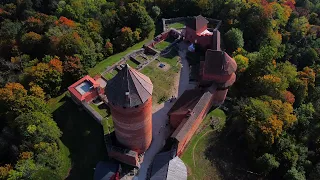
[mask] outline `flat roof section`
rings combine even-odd
[[[107,83],[103,78],[99,78],[95,80],[97,81],[95,82],[99,83],[101,88],[105,88],[107,84]]]

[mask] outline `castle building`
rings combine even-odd
[[[143,159],[143,154],[150,146],[152,139],[152,97],[153,85],[150,79],[128,65],[124,65],[124,66],[113,79],[109,80],[105,92],[109,102],[108,104],[110,108],[115,130],[115,138],[110,140],[109,145],[107,147],[109,156],[124,163],[139,167],[139,166]]]
[[[187,21],[186,24],[185,34],[184,37],[186,41],[188,41],[193,44],[198,44],[202,47],[206,49],[209,48],[211,48],[213,43],[212,40],[213,35],[213,31],[209,31],[209,30],[207,26],[209,22],[207,19],[200,15],[199,15]]]

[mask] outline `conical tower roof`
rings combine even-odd
[[[149,77],[146,76],[136,70],[132,68],[127,64],[118,72],[116,76],[107,82],[107,86],[105,92],[110,103],[120,106],[125,107],[133,107],[142,104],[147,101],[147,100],[152,94],[153,89],[153,85]]]

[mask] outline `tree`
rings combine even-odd
[[[318,53],[312,48],[307,48],[303,53],[298,63],[299,63],[299,68],[301,69],[307,67],[305,66],[310,66],[314,65],[314,64],[319,62],[319,60]]]
[[[245,45],[244,44],[243,34],[241,30],[236,28],[231,28],[225,35],[225,39],[226,47],[232,52],[238,48],[241,48]]]
[[[128,47],[132,45],[134,41],[133,37],[133,33],[130,27],[124,27],[121,29],[121,33],[117,38],[115,42],[115,43],[118,47],[119,49],[124,50]]]
[[[67,56],[65,61],[64,62],[63,70],[64,74],[64,80],[68,83],[66,84],[71,84],[71,83],[76,81],[80,78],[85,74],[85,70],[84,70],[79,57],[75,56]]]
[[[260,157],[257,159],[257,166],[260,171],[265,173],[266,174],[270,172],[271,170],[276,169],[278,168],[280,164],[272,154],[264,153],[266,154],[264,154]]]
[[[104,52],[105,52],[105,56],[109,56],[113,54],[113,45],[108,38],[106,41]]]
[[[292,168],[288,171],[287,172],[284,177],[286,180],[305,180],[306,178],[304,174],[305,173],[300,172],[295,168],[294,167]]]
[[[30,71],[29,69],[28,75],[31,77],[31,81],[38,85],[47,93],[53,95],[59,92],[61,85],[62,79],[62,69],[63,71],[62,63],[60,60],[56,59],[52,59],[49,63],[39,63],[35,66],[33,66]]]
[[[240,54],[239,54],[234,57],[234,58],[238,66],[237,70],[240,72],[240,73],[245,71],[248,67],[249,63],[249,59],[246,57]]]
[[[36,48],[38,51],[39,46],[41,45],[42,37],[41,35],[34,32],[29,32],[25,34],[24,34],[21,39],[21,47],[23,52],[31,54],[35,52]]]
[[[310,180],[316,180],[320,179],[320,163],[317,163],[310,174],[309,177]]]
[[[157,6],[153,6],[152,8],[151,15],[153,18],[153,19],[157,19],[158,17],[161,13],[161,9]]]
[[[18,117],[15,120],[14,125],[18,130],[21,136],[25,139],[24,142],[30,142],[34,144],[42,142],[53,142],[58,139],[61,135],[61,132],[56,124],[51,117],[46,114],[39,112],[29,112],[31,113],[26,113],[22,114]]]
[[[30,86],[29,93],[32,97],[33,96],[43,99],[45,98],[45,94],[43,90],[39,85],[32,83],[30,83],[29,86]]]
[[[305,37],[310,27],[310,25],[307,18],[303,16],[298,18],[295,18],[293,21],[291,25],[291,30],[293,39],[296,40],[301,40],[301,38]]]
[[[144,7],[139,5],[139,4],[135,2],[133,3],[128,3],[125,7],[125,11],[123,11],[123,15],[120,11],[119,17],[123,18],[124,24],[128,24],[128,28],[129,27],[135,30],[135,29],[140,28],[141,30],[141,37],[144,38],[155,28],[154,23],[152,19],[148,14],[145,8]]]
[[[15,112],[20,110],[17,107],[17,105],[23,103],[23,100],[22,100],[26,95],[27,97],[27,92],[21,84],[17,83],[7,83],[5,87],[0,89],[0,108],[1,106],[0,114],[6,113],[6,112],[10,111]]]

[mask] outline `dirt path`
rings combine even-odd
[[[196,167],[194,155],[195,148],[200,140],[206,135],[209,133],[214,131],[215,130],[210,130],[208,131],[201,136],[197,141],[194,146],[192,151],[193,161],[194,167]]]

